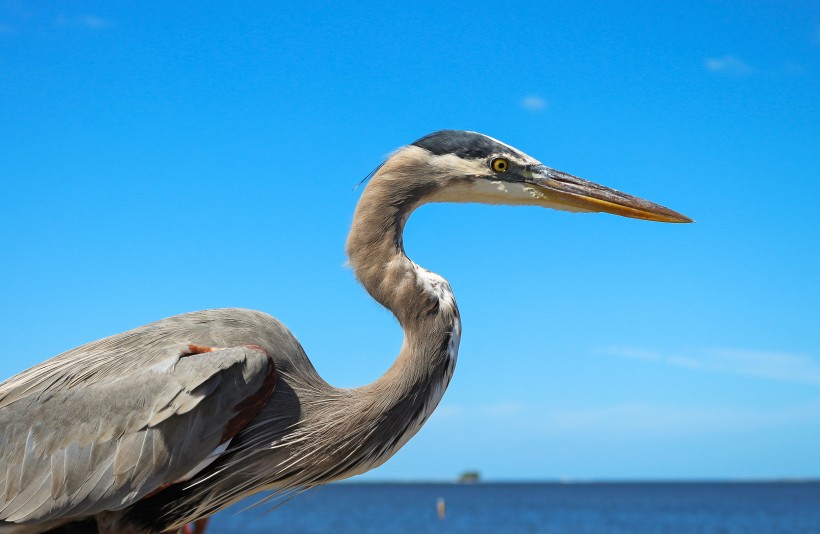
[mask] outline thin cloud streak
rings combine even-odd
[[[113,27],[114,23],[111,19],[92,13],[77,13],[71,14],[61,13],[53,9],[42,9],[50,6],[42,6],[38,9],[32,9],[28,4],[20,2],[8,2],[0,5],[0,18],[5,19],[0,22],[0,35],[11,35],[36,33],[41,35],[59,29],[77,29],[100,30]]]
[[[541,97],[534,95],[530,95],[521,100],[521,106],[530,111],[538,112],[546,110],[549,106],[549,102],[545,99]]]
[[[628,347],[607,347],[602,352],[622,357],[666,364],[672,366],[704,371],[755,377],[769,380],[794,382],[815,385],[820,385],[820,362],[807,355],[781,352],[732,349],[703,349],[690,354],[664,354],[660,352]]]
[[[701,405],[696,403],[680,405],[667,403],[639,402],[621,402],[583,407],[526,406],[515,402],[504,402],[488,405],[444,405],[437,408],[430,420],[430,425],[450,428],[454,423],[494,427],[501,421],[508,421],[517,415],[525,413],[528,431],[540,436],[591,436],[630,440],[641,439],[655,439],[664,440],[689,437],[725,435],[740,432],[810,424],[820,419],[820,397],[799,403],[762,409],[758,407]]]
[[[721,73],[735,75],[747,75],[752,73],[754,69],[748,64],[731,54],[728,54],[721,57],[706,58],[704,64],[707,70],[717,73]]]
[[[507,417],[519,414],[525,411],[525,406],[520,403],[512,401],[508,401],[506,402],[501,402],[493,404],[480,406],[478,410],[480,414],[490,417]]]
[[[54,19],[54,26],[67,28],[72,27],[77,28],[102,29],[107,28],[112,26],[112,22],[109,20],[99,16],[91,14],[81,14],[83,15],[71,16],[60,15]]]
[[[87,14],[81,17],[81,20],[86,27],[93,28],[104,28],[109,27],[113,24],[107,19],[93,15]]]
[[[447,419],[459,417],[479,418],[486,419],[508,418],[525,412],[527,408],[526,405],[516,401],[501,401],[496,403],[475,405],[468,406],[449,404],[444,404],[436,408],[431,419]]]
[[[792,381],[820,385],[820,363],[805,355],[791,354],[779,352],[772,352],[725,349],[709,350],[710,360],[707,364],[713,366],[716,370],[776,380]]]
[[[587,433],[604,434],[611,437],[623,436],[633,438],[637,436],[667,438],[697,435],[711,435],[813,422],[820,418],[820,399],[808,402],[765,410],[738,407],[661,405],[645,403],[622,403],[582,409],[551,410],[545,413],[543,425],[548,433]]]

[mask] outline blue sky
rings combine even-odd
[[[426,205],[409,222],[405,242],[412,259],[450,279],[462,311],[464,330],[457,373],[435,416],[407,446],[369,479],[450,479],[471,468],[493,479],[650,479],[819,477],[820,445],[820,209],[820,4],[816,2],[517,2],[311,3],[152,2],[146,3],[2,1],[0,11],[0,140],[2,283],[0,374],[3,378],[79,344],[177,313],[212,307],[239,306],[265,310],[291,327],[324,377],[338,386],[355,386],[371,381],[388,368],[401,344],[401,333],[390,314],[369,299],[344,265],[343,243],[360,190],[355,185],[392,150],[438,128],[472,129],[506,141],[551,166],[668,206],[698,220],[695,225],[661,225],[600,214],[575,215],[540,209],[469,205]]]

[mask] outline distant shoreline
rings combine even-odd
[[[456,480],[345,480],[336,482],[332,484],[361,484],[378,485],[395,484],[418,485],[505,485],[509,484],[524,485],[676,485],[701,484],[820,484],[820,478],[776,478],[772,479],[693,479],[667,480],[661,479],[653,480],[647,479],[629,480],[625,479],[601,480],[592,479],[588,480],[581,479],[561,480],[550,479],[546,480],[482,480],[465,484]]]

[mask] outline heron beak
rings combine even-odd
[[[536,187],[539,193],[544,196],[548,205],[573,211],[604,212],[632,218],[661,222],[678,223],[692,223],[692,219],[665,207],[547,167],[541,166],[528,172],[525,181]]]

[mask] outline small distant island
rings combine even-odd
[[[480,475],[478,471],[466,471],[461,474],[458,479],[457,482],[461,484],[469,484],[478,483],[480,480]]]

